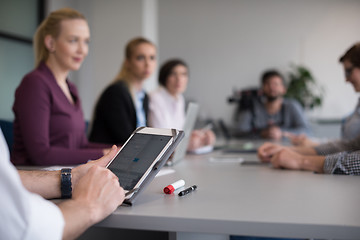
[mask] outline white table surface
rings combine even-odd
[[[97,226],[130,229],[193,233],[219,234],[252,236],[287,237],[333,239],[360,239],[360,176],[326,175],[300,171],[278,170],[266,165],[243,166],[238,163],[209,163],[209,157],[220,154],[216,152],[211,154],[196,156],[189,156],[177,165],[171,167],[175,172],[164,176],[156,177],[131,208],[122,206]],[[180,179],[184,179],[187,186],[196,184],[199,189],[183,197],[177,195],[178,191],[171,195],[166,195],[162,191],[165,186]],[[241,154],[247,160],[256,160],[256,154]]]

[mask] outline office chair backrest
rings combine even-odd
[[[6,141],[9,148],[10,153],[11,152],[14,140],[13,127],[13,123],[12,121],[4,120],[0,120],[0,126],[1,128]]]

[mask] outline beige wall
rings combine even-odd
[[[75,1],[55,0],[49,1],[49,11],[67,6],[75,8],[84,14],[88,21],[91,33],[90,48],[89,54],[80,70],[71,74],[70,79],[77,84],[81,98],[85,116],[87,120],[91,119],[93,108],[98,97],[107,85],[112,81],[119,71],[123,59],[124,47],[131,38],[139,36],[145,36],[157,44],[157,23],[155,14],[157,10],[156,0],[108,0],[104,1],[94,0],[79,0]],[[155,88],[156,83],[155,79],[156,75],[147,80],[146,86],[149,90]]]
[[[233,107],[226,103],[226,97],[230,95],[234,87],[239,88],[258,85],[260,73],[265,69],[274,67],[286,72],[289,68],[290,62],[304,64],[312,70],[314,75],[326,87],[326,95],[323,108],[314,113],[318,117],[339,118],[353,110],[357,101],[357,96],[350,85],[344,83],[344,76],[341,65],[337,62],[339,57],[353,42],[360,41],[360,1],[340,0],[306,0],[298,1],[276,0],[206,0],[159,0],[159,42],[162,61],[168,58],[176,56],[181,57],[188,61],[191,69],[191,78],[186,97],[199,100],[202,107],[202,115],[217,118],[224,117],[228,122],[233,111]]]

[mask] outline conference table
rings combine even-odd
[[[228,239],[229,235],[278,237],[312,239],[360,239],[360,176],[331,175],[319,174],[311,172],[276,169],[266,164],[259,164],[256,153],[234,153],[226,155],[221,151],[215,151],[209,154],[197,155],[187,155],[183,161],[171,167],[164,167],[161,171],[170,173],[156,177],[139,197],[133,206],[121,206],[107,218],[95,226],[99,228],[107,228],[145,230],[168,232],[169,239]],[[197,185],[198,189],[180,198],[177,194],[179,190],[169,195],[163,193],[163,187],[180,179],[185,179],[186,186]],[[234,161],[210,161],[216,158],[220,158],[224,156],[235,159]],[[238,157],[250,162],[245,165],[235,161]]]

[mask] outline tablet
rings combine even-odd
[[[120,184],[124,189],[126,193],[131,192],[125,196],[125,203],[131,203],[149,181],[150,182],[167,160],[183,136],[183,132],[175,129],[163,129],[142,127],[135,130],[119,151],[115,157],[108,163],[107,168],[111,170],[119,179]]]

